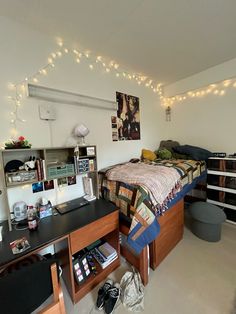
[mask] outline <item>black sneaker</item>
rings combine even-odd
[[[105,297],[107,294],[108,290],[112,287],[113,283],[113,281],[109,279],[108,279],[103,286],[99,289],[96,303],[97,308],[100,310],[104,307],[104,303]]]
[[[119,299],[120,295],[120,287],[119,283],[115,283],[114,286],[109,289],[105,297],[105,304],[104,309],[106,314],[110,314],[114,312],[113,311]]]

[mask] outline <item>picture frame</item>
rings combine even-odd
[[[54,189],[54,180],[46,180],[48,181],[44,181],[44,189],[45,191],[49,190]]]
[[[57,181],[58,187],[60,188],[64,187],[68,185],[67,177],[61,177],[63,178],[58,178]]]
[[[86,147],[87,155],[90,156],[94,156],[95,154],[95,147],[93,146],[88,146],[90,147]]]
[[[67,177],[68,186],[76,184],[76,176],[69,176],[71,177]]]
[[[44,188],[43,182],[37,182],[32,184],[32,189],[33,193],[36,193],[41,192],[45,189]]]

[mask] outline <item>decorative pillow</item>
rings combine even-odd
[[[152,151],[146,149],[142,149],[142,157],[143,159],[147,159],[153,161],[156,159],[157,159],[157,158],[156,154]]]
[[[180,154],[173,151],[172,154],[172,158],[177,159],[181,159],[186,160],[193,159],[188,155]]]
[[[199,147],[188,145],[184,145],[180,146],[177,146],[173,148],[174,151],[181,154],[189,155],[192,159],[197,160],[206,160],[213,155],[212,154],[210,151],[209,151],[205,149]]]
[[[160,149],[156,152],[159,158],[162,159],[171,159],[172,157],[172,153],[168,150],[164,148],[165,149]]]
[[[179,146],[180,145],[179,142],[171,140],[164,140],[160,142],[159,150],[160,149],[164,149],[164,148],[168,149],[172,154],[173,152],[173,147]]]

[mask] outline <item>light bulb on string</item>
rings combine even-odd
[[[151,89],[154,93],[158,93],[160,100],[162,96],[168,104],[173,104],[173,102],[177,100],[180,101],[197,96],[198,97],[204,96],[211,93],[222,96],[227,92],[222,87],[228,88],[229,86],[236,87],[236,77],[226,79],[192,91],[188,91],[179,95],[174,101],[172,98],[167,98],[163,97],[163,92],[163,83],[159,82],[155,82],[149,77],[139,73],[135,73],[129,72],[124,69],[119,71],[115,71],[119,68],[119,64],[113,60],[108,60],[99,55],[94,57],[89,50],[85,51],[74,49],[70,50],[64,46],[61,38],[58,44],[62,49],[57,51],[52,52],[48,58],[48,63],[40,70],[36,74],[30,75],[23,80],[23,81],[19,83],[17,88],[20,89],[22,84],[22,89],[25,89],[26,84],[31,80],[36,83],[38,82],[37,74],[42,74],[46,75],[48,70],[55,66],[53,62],[57,57],[64,56],[64,53],[70,52],[75,54],[77,64],[80,63],[80,59],[84,57],[92,59],[92,63],[88,64],[91,70],[95,68],[95,63],[101,62],[101,64],[105,69],[108,74],[114,68],[114,75],[117,77],[122,76],[129,79],[137,81],[137,84],[140,85],[144,82],[145,86]],[[17,103],[14,104],[17,106]]]
[[[231,82],[231,80],[225,80],[223,83],[224,87],[226,87],[230,86]]]
[[[14,90],[15,88],[15,84],[11,83],[8,83],[8,89],[10,90]]]

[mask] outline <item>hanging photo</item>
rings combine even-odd
[[[32,184],[32,189],[33,193],[37,193],[43,191],[43,182],[37,182]]]
[[[52,180],[47,180],[49,181],[45,181],[44,184],[44,189],[45,191],[48,190],[54,189],[54,181]]]
[[[112,140],[114,141],[118,141],[118,129],[117,122],[117,118],[116,116],[112,116],[111,118],[112,130]]]
[[[57,180],[58,186],[59,188],[64,187],[68,185],[68,182],[66,177],[62,177],[64,178],[58,178]]]
[[[67,178],[68,182],[68,186],[71,185],[77,184],[76,183],[76,176],[71,176]]]
[[[116,98],[118,106],[116,121],[112,116],[112,137],[115,142],[116,138],[114,129],[117,129],[118,136],[118,140],[140,140],[140,121],[139,102],[139,98],[134,96],[128,95],[120,92],[116,92]]]

